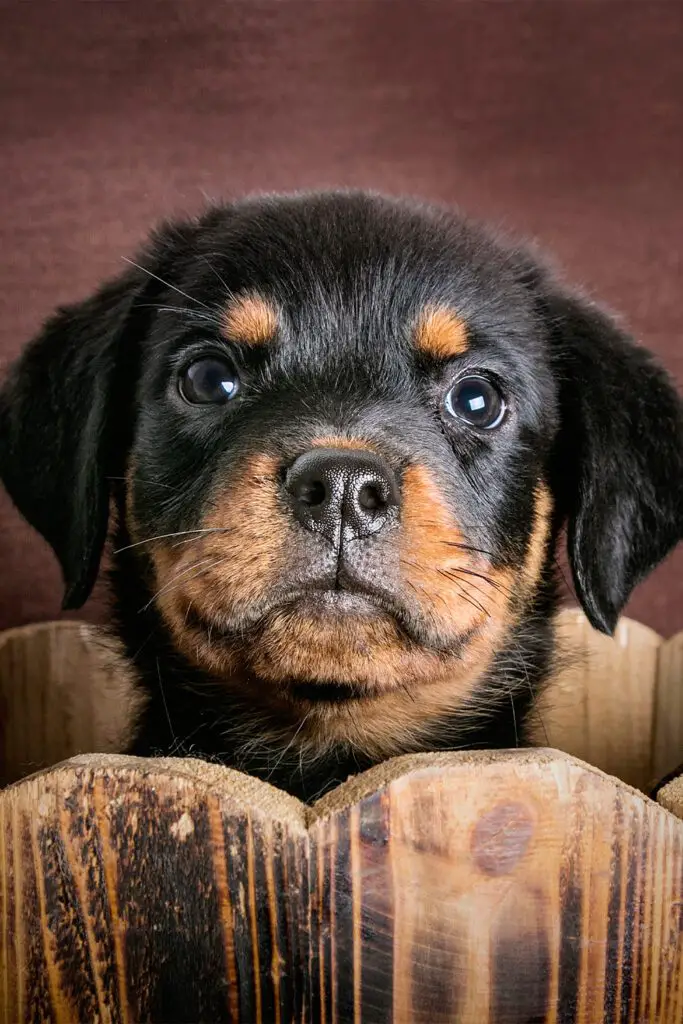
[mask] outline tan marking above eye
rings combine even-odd
[[[468,348],[467,329],[465,323],[456,312],[448,307],[432,306],[425,309],[419,318],[414,335],[415,345],[419,351],[440,359],[448,359],[464,354]]]
[[[225,311],[222,322],[223,333],[227,340],[248,345],[261,345],[273,340],[278,326],[278,318],[276,309],[270,301],[254,293],[250,293],[239,297],[231,301]]]

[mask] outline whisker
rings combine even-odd
[[[216,277],[225,289],[225,291],[229,298],[234,298],[234,294],[223,277],[210,262],[208,258],[205,254],[200,254],[200,257],[206,264],[210,270]]]
[[[193,729],[190,733],[181,740],[177,740],[173,747],[169,751],[169,756],[174,756],[176,751],[181,752],[190,739],[203,728],[205,722],[200,722],[200,724]],[[189,753],[190,748],[186,751]]]
[[[180,488],[157,481],[147,479],[140,477],[136,473],[136,478],[147,485],[166,489],[178,492]],[[127,477],[123,476],[108,476],[105,478],[109,481],[120,481],[127,482]]]
[[[468,596],[464,589],[456,584],[459,583],[474,589],[483,596],[485,596],[484,592],[478,587],[469,581],[458,579],[455,574],[456,570],[446,570],[435,566],[437,572],[447,578],[457,586],[457,592],[461,597],[488,617],[490,617],[490,613],[484,606],[480,604],[473,598]],[[431,594],[426,588],[421,586],[420,589],[425,596],[431,601],[437,596],[446,609],[449,614],[451,610],[443,596],[436,594]],[[408,559],[403,559],[403,563],[412,567],[420,571],[425,571],[425,566]],[[403,581],[417,593],[417,589],[411,580],[405,579]],[[431,616],[433,621],[435,617]]]
[[[414,591],[418,600],[423,615],[425,611],[420,601],[420,591],[427,599],[430,604],[436,597],[444,607],[447,614],[451,615],[451,610],[445,598],[440,593],[430,594],[424,586],[414,584],[412,581],[406,578],[403,582]],[[424,567],[412,561],[406,563],[420,571],[424,571]],[[430,609],[429,617],[433,625],[438,626],[435,614]]]
[[[198,539],[199,535],[204,535],[212,533],[219,533],[228,532],[228,528],[207,528],[191,530],[179,531],[151,537],[135,542],[117,549],[112,553],[115,555],[123,552],[155,541],[173,538],[182,536],[195,535],[191,539]]]
[[[401,688],[409,697],[414,704],[416,700],[415,694],[411,690],[407,682],[401,683]]]
[[[225,557],[212,562],[208,559],[190,564],[190,566],[176,574],[170,581],[158,590],[140,610],[142,612],[148,610],[149,608],[159,596],[173,589],[178,582],[190,572],[196,569],[200,571],[190,578],[192,579],[211,568],[221,564],[227,560],[228,556]],[[208,565],[204,564],[209,561]]]
[[[486,607],[484,606],[469,594],[462,588],[458,588],[458,592],[461,598],[471,605],[473,607],[480,611],[488,618],[490,618],[490,613]]]
[[[468,587],[475,590],[480,595],[485,598],[488,592],[485,591],[480,587],[473,583],[469,580],[461,579],[460,581],[463,585],[467,584]],[[451,578],[457,577],[458,572],[457,568],[449,567],[449,569],[444,571],[451,573]]]
[[[470,552],[478,553],[492,559],[496,557],[493,552],[471,545],[459,542],[440,539],[439,542],[447,546]]]
[[[309,711],[303,718],[289,741],[280,754],[276,762],[270,769],[265,779],[270,779],[284,759],[296,740],[313,711]]]
[[[453,572],[460,573],[481,579],[493,588],[508,596],[512,596],[512,591],[504,587],[499,583],[486,575],[460,566],[456,566],[454,567],[449,567]]]
[[[550,746],[550,740],[544,719],[538,707],[538,695],[534,690],[529,677],[528,667],[522,651],[520,645],[515,642],[514,649],[517,656],[516,664],[520,666],[524,675],[524,681],[529,692],[531,701],[531,707],[539,721],[545,737],[546,746]]]
[[[407,586],[415,593],[419,600],[420,591],[424,596],[429,596],[425,588],[421,586],[414,584],[410,579],[405,579],[404,581]],[[415,563],[410,563],[414,567],[419,569],[420,567]]]
[[[473,607],[480,611],[488,618],[490,614],[488,610],[474,598],[463,589],[463,587],[457,585],[458,581],[450,574],[446,571],[441,569],[437,569],[438,572],[455,583],[459,595]]]
[[[515,737],[515,743],[516,747],[519,747],[519,736],[518,732],[517,723],[516,713],[513,694],[511,688],[507,686],[510,702],[512,713]]]
[[[163,285],[170,288],[190,301],[194,302],[210,311],[210,307],[205,303],[183,291],[176,286],[160,277],[147,268],[124,256],[122,260],[143,272]]]
[[[572,582],[568,578],[560,561],[558,556],[555,554],[552,560],[554,567],[559,574],[569,594],[576,600],[576,593]]]
[[[472,606],[477,608],[488,617],[489,614],[486,608],[477,601],[466,592],[463,586],[457,585],[465,582],[460,580],[451,572],[437,567],[437,572],[454,583],[455,583],[459,594],[467,600]]]
[[[160,312],[174,312],[195,320],[198,320],[216,325],[219,321],[215,314],[209,315],[197,310],[180,307],[150,303],[138,303],[136,308],[149,308],[154,309]]]
[[[205,534],[201,534],[199,535],[191,536],[188,538],[171,544],[170,547],[174,549],[181,546],[192,543],[197,540],[201,540]],[[213,532],[224,534],[227,534],[233,532],[234,528],[228,527],[223,528],[214,528]]]
[[[178,741],[174,731],[162,681],[159,658],[155,658],[158,678],[159,688],[172,739],[174,745]]]
[[[142,652],[148,643],[152,638],[154,636],[154,632],[151,632],[138,648],[135,652],[130,658],[131,662],[135,663]]]

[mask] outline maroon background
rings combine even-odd
[[[406,191],[450,201],[533,237],[555,252],[575,280],[621,311],[637,333],[683,382],[681,246],[683,238],[683,4],[675,0],[539,0],[535,2],[417,2],[413,0],[322,0],[230,3],[204,2],[56,3],[3,4],[0,50],[0,176],[4,197],[0,235],[0,362],[13,358],[55,303],[83,296],[105,276],[118,272],[151,223],[164,214],[198,209],[205,196],[338,184]],[[0,497],[0,628],[56,615],[60,596],[58,571],[50,551]],[[679,551],[639,589],[627,611],[665,634],[683,628],[683,549]]]

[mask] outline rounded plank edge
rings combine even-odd
[[[220,766],[196,760],[81,755],[0,792],[0,1022],[93,1020],[124,1021],[327,1019],[419,1021],[501,1022],[579,1020],[651,1019],[679,1024],[683,1007],[683,947],[679,906],[683,905],[683,822],[636,790],[553,749],[404,756],[355,777],[309,808],[268,784]]]

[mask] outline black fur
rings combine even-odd
[[[494,566],[521,565],[529,541],[535,484],[548,480],[555,500],[543,575],[523,614],[477,686],[479,714],[466,710],[436,722],[424,747],[438,749],[462,745],[502,747],[518,743],[552,662],[552,616],[556,603],[553,557],[556,540],[566,524],[570,564],[578,597],[593,626],[610,634],[633,588],[681,539],[683,516],[683,417],[681,401],[664,370],[604,312],[566,289],[527,253],[503,244],[451,212],[370,195],[342,193],[259,199],[213,209],[196,222],[162,227],[133,267],[84,303],[59,311],[16,363],[0,395],[0,475],[19,510],[53,547],[64,571],[66,608],[81,606],[98,573],[113,499],[117,512],[113,582],[118,630],[151,698],[132,749],[140,754],[193,751],[262,775],[308,799],[370,762],[343,743],[309,767],[282,741],[269,740],[247,694],[229,697],[175,649],[146,582],[144,546],[131,549],[126,522],[124,477],[132,459],[135,520],[146,537],[196,528],[215,480],[230,476],[231,465],[264,443],[285,460],[317,433],[356,429],[371,437],[398,473],[415,461],[433,470],[470,544],[490,552]],[[215,311],[224,306],[228,289],[234,295],[249,289],[270,297],[286,317],[277,345],[235,352],[247,383],[239,402],[211,411],[186,408],[172,390],[178,367],[188,350],[220,347]],[[458,365],[486,370],[501,382],[512,409],[504,428],[488,436],[443,422],[438,406]],[[470,348],[459,360],[443,361],[415,355],[406,328],[425,305],[453,305],[468,324]],[[244,636],[254,623],[239,623]]]

